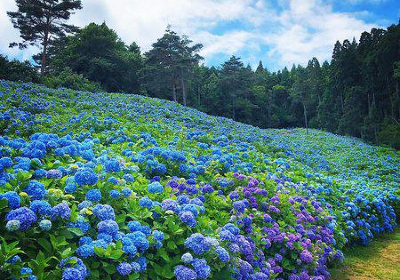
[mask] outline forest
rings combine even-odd
[[[184,35],[176,34],[169,25],[164,35],[155,42],[150,50],[143,52],[135,41],[129,44],[122,41],[116,32],[104,23],[100,24],[92,23],[81,29],[74,26],[54,22],[45,27],[40,22],[35,25],[23,21],[24,15],[30,12],[35,17],[35,11],[8,13],[15,27],[21,30],[23,42],[9,44],[23,48],[32,43],[39,43],[41,51],[31,61],[19,62],[0,55],[0,78],[14,81],[39,82],[53,88],[66,87],[79,90],[133,93],[175,101],[213,115],[221,116],[263,128],[288,128],[295,127],[316,128],[343,135],[358,137],[368,142],[400,148],[400,99],[399,94],[400,72],[400,23],[391,25],[386,29],[374,28],[361,34],[359,40],[351,38],[334,44],[331,61],[320,62],[316,57],[310,59],[307,65],[295,65],[273,73],[262,62],[254,69],[235,55],[218,67],[206,67],[200,53],[203,46]],[[81,8],[81,1],[70,1],[70,7],[60,7],[65,11],[64,20],[68,19],[72,10]],[[52,14],[57,19],[57,12],[53,9]]]

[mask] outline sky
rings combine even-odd
[[[168,24],[179,34],[185,34],[196,43],[202,43],[204,46],[200,54],[204,57],[204,63],[209,66],[219,66],[232,55],[240,57],[245,64],[250,64],[254,69],[260,60],[270,70],[274,71],[297,64],[305,65],[311,57],[316,57],[321,61],[330,60],[334,43],[338,40],[350,39],[354,37],[358,40],[361,33],[375,27],[385,28],[400,21],[400,7],[399,0],[82,0],[83,9],[76,12],[70,19],[70,23],[83,27],[91,22],[100,23],[104,22],[118,33],[122,40],[128,44],[134,41],[139,44],[144,52],[150,49],[152,44],[162,35]],[[5,11],[16,11],[15,0],[0,0],[0,53],[21,60],[28,59],[39,50],[34,47],[24,50],[8,47],[9,43],[19,41],[19,32],[12,25]]]

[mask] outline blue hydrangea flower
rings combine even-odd
[[[176,212],[178,208],[178,202],[172,199],[165,199],[164,201],[163,199],[161,206],[163,211],[168,211],[168,210]]]
[[[119,274],[125,276],[129,275],[132,271],[132,267],[130,263],[124,262],[120,263],[117,267],[117,270]]]
[[[81,186],[84,185],[94,185],[97,183],[98,179],[98,175],[91,169],[82,169],[77,172],[74,177],[77,184]]]
[[[132,192],[132,190],[128,188],[123,188],[122,193],[125,197],[127,197],[131,196]]]
[[[65,186],[64,190],[66,193],[71,194],[75,192],[77,188],[75,184],[73,183],[69,183]]]
[[[84,244],[80,245],[76,251],[77,255],[83,258],[86,258],[91,257],[95,255],[94,248],[94,246],[90,240],[90,243],[88,244]]]
[[[89,190],[86,194],[86,199],[93,202],[97,202],[101,200],[101,191],[98,189],[93,189]]]
[[[179,213],[179,218],[180,218],[182,222],[186,223],[189,227],[193,228],[196,227],[197,222],[196,221],[195,217],[193,213],[189,211],[183,211]]]
[[[222,247],[221,246],[217,246],[215,249],[215,251],[218,255],[220,260],[221,260],[221,262],[225,263],[229,261],[230,260],[230,256],[228,252]]]
[[[101,220],[115,220],[115,215],[114,210],[111,205],[105,204],[97,204],[93,209],[93,213],[95,216]]]
[[[197,259],[197,258],[193,260],[191,264],[192,264],[197,275],[197,279],[206,279],[210,276],[211,272],[211,268],[210,267],[207,263],[205,259]]]
[[[134,180],[134,178],[132,174],[125,174],[124,173],[123,178],[126,182],[133,182]]]
[[[141,270],[141,268],[140,264],[136,262],[132,262],[131,264],[132,270],[134,273],[139,273]]]
[[[189,268],[182,265],[179,265],[175,267],[174,271],[175,277],[176,275],[177,280],[195,280],[197,279],[197,275],[195,271],[194,270]]]
[[[190,263],[192,262],[194,258],[193,257],[190,253],[187,253],[183,254],[181,258],[182,262],[186,263]]]
[[[9,191],[4,194],[0,194],[0,199],[7,199],[8,203],[8,207],[12,209],[15,209],[20,207],[20,204],[21,200],[19,195],[14,191]]]
[[[6,220],[9,221],[13,220],[17,220],[21,223],[20,224],[19,230],[24,231],[31,227],[32,224],[36,222],[37,218],[34,212],[28,208],[26,207],[20,207],[20,208],[10,211],[6,216]]]
[[[97,226],[100,233],[104,233],[110,235],[114,238],[115,238],[118,232],[119,228],[118,224],[113,220],[104,220],[100,222],[99,222]]]
[[[244,213],[246,206],[244,202],[242,201],[236,201],[234,202],[233,203],[233,207],[236,211],[240,213]]]
[[[51,206],[47,201],[43,200],[35,200],[30,203],[30,209],[34,212],[39,215],[50,215],[51,213]]]
[[[66,202],[62,202],[53,207],[51,211],[51,219],[54,220],[60,217],[63,219],[67,220],[69,219],[71,214],[71,210]]]
[[[85,200],[78,204],[78,210],[83,210],[81,209],[87,208],[91,206],[92,206],[92,202],[90,201]]]
[[[121,171],[121,167],[120,163],[116,160],[114,159],[110,159],[112,160],[107,160],[105,163],[105,171],[108,172],[119,172]]]
[[[119,198],[120,196],[120,192],[117,190],[111,190],[110,193],[110,197],[111,197],[115,199]]]
[[[11,232],[19,230],[21,226],[21,224],[19,220],[9,220],[6,225],[6,229]]]
[[[47,231],[51,229],[52,225],[51,221],[46,219],[44,219],[40,221],[39,226],[43,231]]]
[[[163,241],[164,237],[164,233],[160,231],[156,230],[153,231],[153,236],[155,240],[159,241]]]
[[[28,185],[23,191],[27,193],[30,197],[31,195],[32,200],[39,200],[43,198],[46,192],[45,188],[43,183],[33,180],[31,181],[30,181]]]
[[[198,233],[195,233],[193,234],[185,240],[185,246],[190,249],[194,251],[195,254],[200,255],[210,250],[211,249],[211,245],[208,241],[202,234]]]
[[[51,179],[61,179],[63,177],[63,173],[59,170],[57,169],[50,169],[52,170],[48,170],[46,174],[46,178]]]
[[[80,216],[79,215],[75,222],[70,222],[66,225],[69,227],[73,228],[77,228],[81,230],[85,235],[90,228],[90,223],[84,220],[84,218]]]
[[[84,280],[85,277],[82,274],[78,269],[74,268],[68,268],[64,270],[62,276],[62,280]]]
[[[148,185],[148,191],[151,193],[162,193],[164,189],[164,187],[157,181],[156,181],[152,182],[152,183]]]
[[[0,172],[2,172],[4,170],[12,167],[13,163],[12,159],[8,157],[2,157],[0,160]]]
[[[135,261],[140,264],[141,270],[139,271],[143,272],[141,271],[146,271],[147,267],[147,259],[144,257],[140,257]]]
[[[140,198],[139,202],[139,206],[142,206],[140,207],[151,209],[153,205],[153,201],[149,198],[147,197],[143,197],[141,198]]]

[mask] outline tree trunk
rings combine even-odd
[[[47,63],[47,50],[49,38],[49,31],[50,19],[51,18],[47,17],[46,22],[46,27],[44,31],[43,46],[41,61],[41,67],[40,72],[42,76],[45,74]]]
[[[185,106],[187,105],[186,94],[186,85],[182,74],[181,79],[182,94],[183,98],[183,105]]]
[[[308,127],[307,116],[307,112],[306,107],[304,102],[302,103],[303,105],[304,119],[306,128],[306,132],[308,135]]]
[[[43,44],[43,48],[41,60],[41,67],[40,72],[42,76],[45,74],[47,61],[47,55],[48,37],[48,33],[46,32],[44,37]]]
[[[176,102],[177,102],[176,88],[175,83],[174,81],[172,87],[173,101]]]

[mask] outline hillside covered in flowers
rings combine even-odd
[[[55,279],[72,280],[95,279],[173,279],[182,280],[213,279],[264,280],[269,279],[314,280],[330,279],[329,267],[343,260],[342,248],[356,244],[367,245],[376,236],[394,229],[399,212],[400,154],[392,149],[367,145],[359,140],[314,130],[295,129],[285,130],[261,129],[219,117],[213,117],[173,102],[133,95],[79,92],[66,89],[51,89],[33,84],[14,83],[2,80],[0,84],[0,238],[0,279]]]

